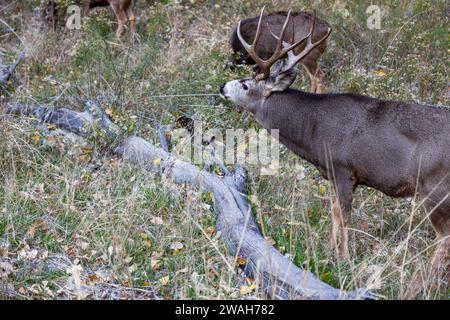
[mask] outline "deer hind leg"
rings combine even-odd
[[[338,239],[340,227],[341,223],[340,224],[341,218],[341,209],[339,203],[340,202],[336,199],[333,204],[331,214],[332,230],[330,239],[329,244],[330,249],[335,250],[339,249],[338,248]]]
[[[354,183],[351,179],[340,179],[336,181],[335,186],[337,197],[334,203],[331,215],[332,219],[332,230],[330,242],[331,246],[336,250],[336,248],[340,259],[346,259],[350,258],[348,244],[348,224],[350,219],[352,206]]]
[[[323,82],[325,74],[320,68],[318,64],[319,63],[312,63],[306,64],[307,63],[301,65],[305,68],[305,69],[310,79],[310,92],[315,93],[323,93],[325,88]]]
[[[319,66],[316,71],[315,77],[316,91],[314,92],[319,93],[323,93],[325,89],[325,86],[323,82],[325,74],[320,68]]]
[[[441,282],[440,285],[446,289],[450,288],[449,279],[450,281],[450,198],[445,203],[430,215],[430,220],[437,236],[436,239],[438,244],[433,255],[430,260],[428,268],[430,281],[434,278]]]
[[[427,263],[427,269],[423,273],[418,275],[413,279],[412,284],[406,291],[406,297],[411,299],[417,296],[423,289],[427,288],[430,283],[433,287],[437,285],[445,290],[450,288],[450,201],[450,197],[448,193],[449,187],[432,192],[435,194],[424,194],[425,204],[426,211],[429,213],[429,218],[437,236],[435,241],[438,243],[434,253]],[[441,202],[446,196],[447,200]]]
[[[310,92],[312,93],[316,93],[317,86],[316,79],[315,75],[317,70],[317,65],[308,65],[302,64],[302,65],[306,71],[310,79]]]
[[[127,17],[129,22],[130,22],[130,29],[131,33],[133,36],[136,35],[136,26],[135,28],[136,22],[136,17],[132,9],[132,1],[128,1],[127,3],[126,12]]]
[[[112,7],[117,19],[118,23],[118,27],[116,33],[116,37],[119,39],[123,32],[128,19],[127,16],[126,12],[124,9],[122,1],[111,1],[111,7]]]

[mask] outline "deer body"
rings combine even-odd
[[[433,174],[443,178],[450,170],[450,112],[433,107],[429,107],[393,101],[387,101],[350,94],[330,94],[316,95],[292,89],[276,93],[261,101],[259,108],[253,108],[255,119],[267,129],[279,129],[280,140],[295,153],[316,166],[328,180],[330,171],[334,170],[335,174],[350,177],[355,185],[366,185],[377,189],[390,196],[397,197],[405,197],[414,195],[421,160],[420,175],[429,179]]]
[[[423,204],[439,241],[436,252],[430,263],[431,274],[442,267],[449,272],[448,256],[450,247],[450,111],[434,107],[395,101],[382,100],[353,94],[313,94],[289,88],[296,78],[295,65],[312,50],[327,38],[331,31],[315,43],[311,40],[315,23],[311,24],[310,32],[302,39],[293,44],[283,41],[289,18],[289,13],[280,34],[275,51],[271,57],[263,59],[257,55],[255,48],[258,41],[263,15],[262,11],[255,38],[250,46],[240,33],[240,24],[237,29],[237,35],[244,48],[259,66],[261,73],[252,78],[230,81],[220,87],[221,96],[252,113],[257,121],[268,130],[278,129],[281,143],[298,155],[316,166],[325,178],[332,182],[337,198],[333,205],[331,245],[337,249],[341,257],[348,257],[348,225],[352,208],[353,192],[358,185],[366,185],[393,197],[408,197],[416,195]],[[297,55],[292,50],[305,41],[305,48]],[[417,294],[420,288],[415,284],[412,295]],[[280,60],[287,56],[287,61]]]
[[[262,26],[261,39],[256,49],[257,53],[261,58],[266,59],[272,55],[276,48],[277,41],[271,34],[271,32],[279,34],[286,19],[287,12],[280,11],[280,12],[271,13],[264,16],[264,23]],[[310,92],[322,93],[324,89],[323,79],[325,73],[320,69],[319,62],[321,57],[326,49],[328,42],[324,41],[305,56],[300,63],[304,67],[307,72],[311,82]],[[285,39],[291,39],[293,35],[295,40],[303,38],[308,32],[312,19],[312,13],[303,11],[301,12],[293,12],[291,21],[286,31]],[[237,35],[237,28],[235,28],[230,38],[230,45],[234,53],[239,53],[233,64],[255,64],[255,62],[245,50]],[[241,31],[242,35],[247,42],[252,41],[255,36],[259,17],[246,19],[241,22]],[[312,36],[313,40],[316,41],[323,37],[329,28],[329,24],[325,21],[317,18],[315,22],[314,32]],[[293,50],[297,53],[305,49],[303,44]]]

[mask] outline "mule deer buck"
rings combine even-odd
[[[261,34],[259,43],[255,50],[257,55],[263,59],[267,59],[272,56],[276,49],[277,44],[276,40],[271,35],[272,32],[279,34],[288,13],[283,11],[267,14],[263,18],[266,23],[261,26]],[[328,45],[328,39],[320,43],[303,58],[300,63],[305,69],[310,79],[310,92],[322,93],[324,89],[323,78],[324,80],[324,72],[320,69],[319,62]],[[292,12],[290,22],[285,34],[285,39],[293,39],[296,41],[303,38],[308,32],[313,16],[311,12],[300,11],[302,12]],[[234,60],[231,65],[242,64],[255,64],[256,62],[245,49],[237,34],[237,28],[235,28],[230,39],[230,45],[234,53]],[[255,17],[240,21],[240,27],[241,35],[244,40],[249,43],[255,36],[259,17]],[[328,23],[322,19],[316,18],[312,39],[316,41],[322,38],[328,31],[330,27]],[[294,49],[294,53],[298,54],[306,46],[302,43]]]
[[[332,209],[332,220],[331,245],[336,248],[341,258],[348,257],[348,228],[352,207],[353,192],[358,185],[373,187],[391,197],[409,197],[417,195],[427,212],[428,217],[437,235],[438,245],[429,265],[431,271],[436,272],[439,265],[448,271],[448,253],[450,245],[450,111],[439,108],[404,102],[383,100],[352,94],[313,94],[289,88],[296,77],[295,65],[311,51],[325,41],[330,34],[331,28],[318,40],[313,43],[314,26],[314,14],[308,34],[293,44],[283,41],[290,17],[289,12],[282,29],[272,56],[265,60],[258,56],[255,48],[260,38],[264,18],[262,10],[259,20],[255,37],[252,44],[248,44],[242,35],[239,24],[237,28],[237,36],[250,57],[258,64],[260,72],[256,77],[230,81],[220,87],[222,97],[251,112],[256,120],[268,130],[279,129],[279,140],[289,149],[318,168],[322,175],[333,184],[337,197]],[[295,49],[302,45],[304,49],[296,53]],[[287,55],[287,60],[280,59]]]

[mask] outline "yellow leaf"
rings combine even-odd
[[[36,144],[40,139],[39,135],[35,134],[33,137],[33,140],[35,144]]]
[[[105,109],[105,113],[109,116],[113,116],[113,110],[109,107]]]
[[[152,247],[152,242],[149,240],[143,240],[143,243],[145,247],[150,248]]]
[[[239,266],[243,266],[247,264],[247,260],[244,258],[240,256],[239,256],[236,261],[236,265]]]
[[[205,230],[205,232],[210,238],[216,231],[215,227],[211,226],[209,228],[208,226]]]
[[[169,282],[170,278],[168,274],[167,276],[163,277],[158,280],[161,284],[161,285],[165,285]]]
[[[161,163],[162,159],[160,156],[159,158],[155,158],[153,161],[153,163],[155,166],[159,166]]]
[[[323,195],[325,194],[327,190],[325,186],[323,185],[322,184],[319,188],[319,192],[322,196]]]
[[[376,76],[380,77],[384,77],[388,74],[382,69],[377,69],[379,70],[374,70],[373,72]]]
[[[250,286],[245,285],[241,286],[240,291],[240,295],[243,296],[248,294],[254,291],[256,288],[255,284],[251,284]]]

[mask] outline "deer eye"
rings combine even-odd
[[[243,82],[242,86],[244,90],[248,90],[248,86],[244,83]]]

